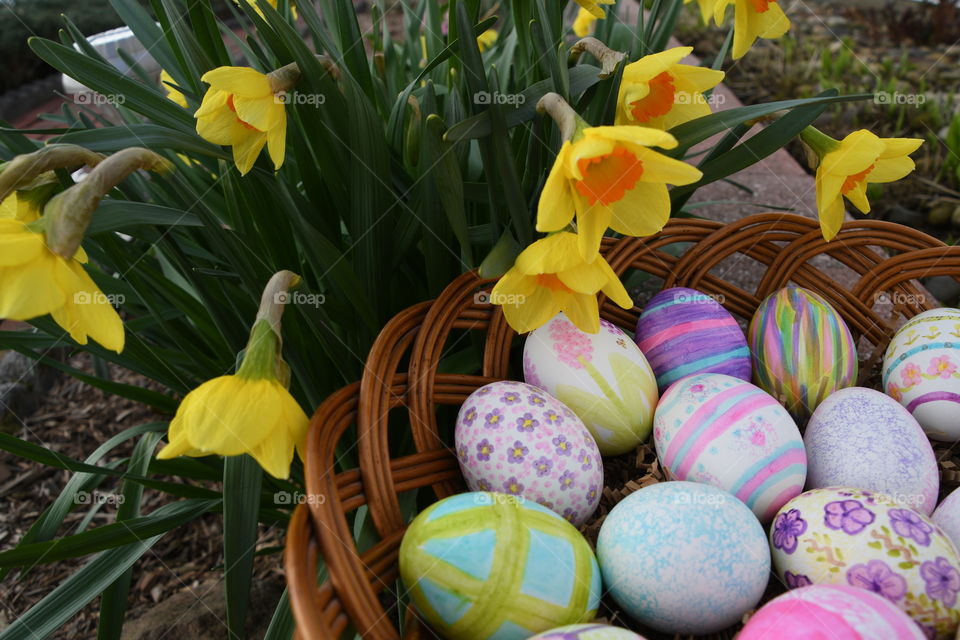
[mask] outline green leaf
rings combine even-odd
[[[224,461],[223,498],[224,563],[227,621],[230,637],[241,639],[245,636],[245,622],[250,593],[254,555],[257,537],[259,501],[252,497],[260,495],[263,472],[255,460],[248,455],[227,457]]]
[[[87,233],[92,234],[107,232],[139,225],[176,226],[187,226],[196,227],[203,226],[202,221],[195,215],[164,206],[140,202],[119,200],[110,198],[102,200],[95,212]]]
[[[289,590],[285,588],[278,603],[263,640],[288,640],[293,637],[296,625],[292,613],[289,602]]]
[[[64,133],[51,139],[51,142],[75,144],[101,153],[112,153],[133,146],[141,146],[152,150],[170,149],[189,154],[197,154],[232,161],[232,154],[220,147],[205,141],[194,132],[187,132],[156,124],[141,123],[114,127],[105,127]],[[154,100],[163,100],[159,96],[155,96]]]
[[[510,232],[506,229],[496,244],[480,265],[479,270],[479,275],[483,278],[494,278],[502,275],[513,266],[513,264],[522,249]]]

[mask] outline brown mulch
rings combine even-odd
[[[14,435],[82,462],[101,444],[127,427],[170,419],[138,403],[105,393],[64,375],[56,380],[32,416],[22,416],[19,430]],[[173,531],[156,543],[134,566],[127,620],[133,620],[169,597],[184,591],[194,591],[196,608],[212,609],[207,601],[220,595],[210,591],[222,589],[222,530],[220,514],[208,514]],[[6,469],[6,480],[0,480],[0,551],[13,548],[46,507],[52,504],[72,474],[0,451],[0,470]],[[11,572],[0,584],[0,630],[39,601],[90,559],[84,558],[35,566],[23,577]],[[51,638],[95,638],[100,602],[96,599],[79,612]],[[256,558],[254,581],[282,584],[282,562],[278,552]],[[177,498],[146,488],[140,509],[144,515]],[[80,505],[69,514],[57,533],[58,537],[73,534],[87,513],[88,505]],[[162,391],[145,377],[111,366],[113,380]],[[257,549],[282,547],[283,530],[262,528]],[[95,514],[87,529],[114,522],[116,505],[107,503]],[[119,447],[98,464],[129,456],[136,441],[130,440]],[[102,495],[119,495],[120,483],[110,478],[95,491]],[[72,359],[72,365],[92,371],[86,354]],[[207,638],[226,637],[226,628],[213,628]],[[218,483],[207,483],[208,488],[219,489]],[[271,611],[276,602],[263,604]],[[172,628],[176,618],[165,621]],[[180,481],[175,478],[162,477],[168,481]]]

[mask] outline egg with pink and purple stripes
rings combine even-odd
[[[650,300],[638,320],[635,340],[654,371],[661,394],[675,381],[688,375],[711,372],[727,374],[747,381],[751,380],[751,356],[744,333],[736,321],[714,297],[690,288],[677,287],[661,291]]]
[[[799,429],[787,411],[771,396],[751,383],[724,374],[706,373],[689,376],[674,383],[660,399],[654,418],[654,440],[658,458],[674,479],[705,483],[728,491],[744,502],[762,522],[769,522],[783,505],[802,492],[807,470],[807,458]]]
[[[901,327],[891,341],[884,358],[883,373],[884,391],[907,408],[929,437],[936,440],[952,442],[960,441],[960,309],[942,308],[927,311],[916,316]]]

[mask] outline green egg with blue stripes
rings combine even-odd
[[[601,574],[591,547],[581,533],[558,514],[534,502],[516,496],[487,492],[470,492],[449,497],[430,506],[412,521],[402,540],[399,556],[401,578],[416,609],[432,628],[447,638],[461,640],[521,640],[556,627],[590,621],[595,617],[601,594]]]

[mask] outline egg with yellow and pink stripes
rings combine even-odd
[[[675,382],[660,399],[654,417],[654,441],[658,457],[673,479],[705,483],[726,490],[744,502],[762,522],[769,522],[783,505],[802,491],[806,479],[807,457],[799,429],[787,411],[773,397],[749,382],[723,374],[705,373],[688,376]]]

